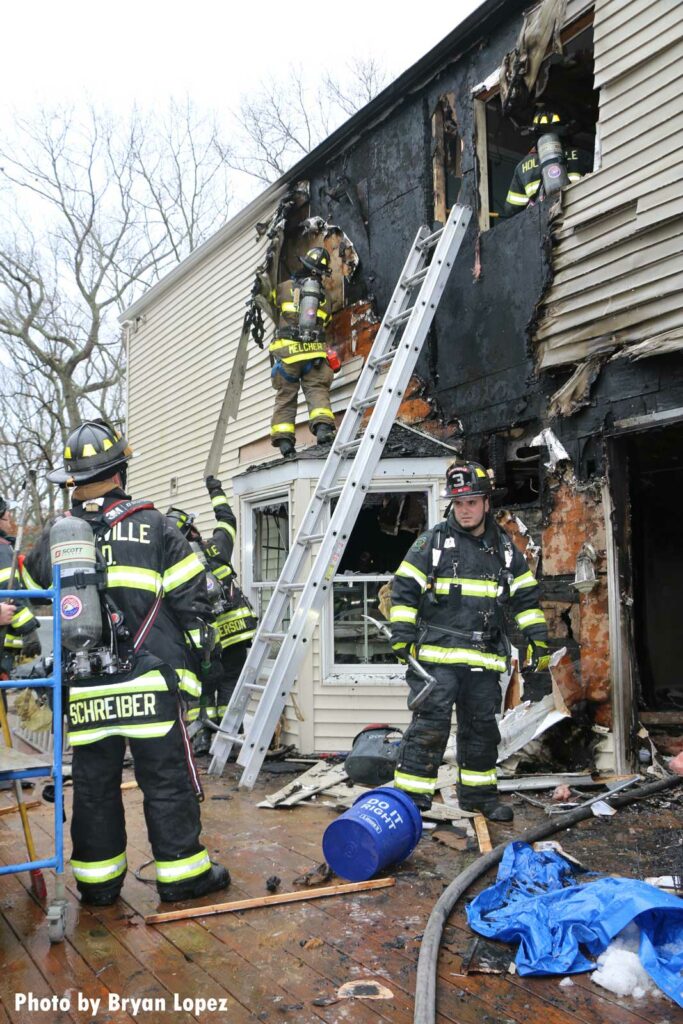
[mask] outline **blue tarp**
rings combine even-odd
[[[683,900],[638,880],[599,876],[585,872],[554,851],[535,852],[527,843],[515,842],[507,846],[499,867],[497,881],[473,900],[467,910],[469,925],[477,932],[490,938],[520,943],[515,962],[520,975],[576,973],[595,969],[595,963],[582,952],[581,946],[595,958],[604,951],[612,939],[633,920],[640,928],[639,959],[656,984],[683,1008]]]

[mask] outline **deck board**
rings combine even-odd
[[[393,889],[340,896],[317,902],[268,907],[147,927],[141,917],[160,908],[155,888],[137,880],[132,872],[150,858],[139,790],[124,792],[127,817],[129,870],[120,903],[111,908],[81,908],[70,870],[65,873],[71,910],[65,943],[50,947],[43,912],[32,899],[28,875],[0,877],[0,1024],[35,1024],[36,1015],[14,1010],[13,992],[29,990],[40,996],[78,990],[97,998],[111,991],[124,996],[163,996],[171,1008],[174,992],[183,997],[225,997],[229,1007],[219,1018],[237,1024],[260,1020],[320,1024],[411,1024],[419,943],[430,911],[445,887],[477,854],[464,854],[424,838],[410,861],[396,870],[397,884]],[[587,975],[574,976],[572,987],[560,988],[560,978],[461,974],[462,955],[472,936],[461,902],[449,921],[438,966],[438,1024],[570,1024],[683,1024],[683,1012],[666,999],[621,999],[593,985]],[[225,900],[266,895],[266,878],[279,875],[282,893],[297,888],[294,879],[322,862],[321,836],[335,813],[321,804],[281,810],[258,810],[254,805],[278,784],[268,777],[251,793],[237,789],[235,772],[230,765],[223,779],[206,779],[207,798],[203,804],[204,840],[211,856],[228,866],[234,879]],[[564,846],[590,868],[640,876],[657,873],[657,850],[647,851],[647,815],[622,811],[607,823],[595,820],[562,836]],[[97,1019],[110,1024],[191,1024],[199,1018],[170,1008],[163,1012],[111,1012]],[[13,814],[0,819],[0,863],[24,858],[20,819]],[[393,993],[388,1000],[335,999],[340,986],[350,980],[377,980]],[[30,812],[38,854],[51,853],[51,806]],[[514,830],[492,825],[493,843],[512,837],[539,815],[527,805],[518,809]],[[659,830],[678,827],[675,808],[651,812]],[[90,1024],[91,1018],[72,1010],[49,1016],[59,1024]],[[467,899],[493,880],[490,874],[467,894]],[[217,903],[215,893],[199,902]],[[329,1000],[328,1005],[313,1005],[316,999]],[[67,789],[67,815],[72,795]]]

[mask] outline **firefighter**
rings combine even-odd
[[[323,280],[331,271],[329,254],[324,247],[315,247],[299,258],[304,267],[281,285],[273,296],[279,315],[275,336],[268,349],[273,361],[271,379],[276,395],[271,424],[271,442],[286,457],[294,453],[295,423],[299,385],[303,390],[309,412],[309,426],[319,445],[330,443],[335,435],[335,422],[330,399],[330,389],[334,372],[328,360],[324,335],[328,318]]]
[[[83,615],[86,601],[101,600],[103,612],[114,607],[118,634],[135,638],[118,664],[133,666],[113,674],[94,670],[84,678],[69,674],[69,650],[63,652],[68,686],[68,738],[73,748],[72,868],[83,903],[106,907],[117,900],[127,871],[124,811],[120,787],[126,742],[130,745],[136,778],[144,796],[145,819],[155,861],[157,890],[164,903],[193,898],[227,887],[231,878],[224,867],[213,864],[200,840],[199,784],[181,717],[179,689],[198,697],[198,675],[187,666],[186,639],[196,650],[209,648],[214,635],[203,567],[184,538],[149,501],[132,501],[126,493],[127,464],[132,452],[123,436],[101,420],[84,422],[69,435],[64,451],[64,468],[50,471],[48,480],[74,488],[71,515],[91,525],[97,551],[106,565],[104,592],[82,580],[77,600],[62,601],[63,630],[75,616]],[[23,582],[30,588],[51,584],[50,528],[46,529],[23,562]]]
[[[194,517],[172,508],[169,513],[191,544],[199,543],[209,574],[218,581],[217,610],[215,622],[219,632],[219,642],[202,681],[202,695],[200,705],[189,709],[188,720],[196,720],[202,712],[207,718],[217,724],[222,720],[247,656],[248,647],[256,631],[257,621],[251,606],[238,585],[232,561],[236,534],[236,518],[229,504],[220,480],[210,475],[206,483],[217,524],[210,539],[203,539],[193,523]],[[210,726],[199,731],[193,738],[193,750],[198,757],[208,754],[212,737]]]
[[[447,470],[445,496],[450,499],[446,520],[420,535],[395,573],[392,589],[392,648],[399,658],[410,652],[437,680],[437,687],[414,714],[402,741],[394,779],[396,787],[408,792],[419,808],[429,809],[450,730],[452,709],[455,704],[457,720],[458,801],[462,809],[481,812],[493,821],[510,821],[513,811],[498,800],[496,771],[497,747],[500,738],[496,718],[502,701],[498,675],[505,670],[510,646],[505,633],[504,606],[508,601],[528,644],[527,657],[533,671],[548,668],[547,623],[538,602],[539,588],[525,560],[490,513],[491,479],[478,463],[455,463]],[[409,667],[406,678],[413,693],[425,684]]]
[[[40,656],[41,649],[37,631],[38,623],[26,601],[15,601],[5,606],[5,618],[9,613],[7,609],[14,607],[4,637],[3,649],[0,658],[0,672],[4,671],[8,676],[15,657],[20,654],[29,657]],[[13,528],[11,511],[6,500],[0,496],[0,589],[6,589],[10,580],[13,553],[14,537],[12,533]],[[13,588],[21,589],[18,571],[13,579]]]
[[[509,218],[546,196],[543,183],[541,167],[539,161],[536,143],[526,156],[516,165],[505,201],[503,216]],[[584,151],[567,144],[562,144],[566,174],[565,183],[575,182],[592,170],[592,157]],[[554,110],[541,110],[536,113],[533,119],[533,131],[536,139],[544,135],[556,135],[563,137],[568,129],[561,115]]]

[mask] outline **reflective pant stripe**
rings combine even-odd
[[[158,738],[166,735],[174,725],[174,721],[141,724],[115,725],[89,730],[68,733],[67,738],[71,746],[75,746],[89,744],[114,735],[136,738]]]
[[[460,767],[459,772],[459,778],[462,785],[475,787],[480,786],[497,786],[497,773],[495,768],[482,772],[477,772]]]
[[[175,861],[155,861],[157,881],[163,883],[173,882],[195,877],[211,869],[211,863],[207,852],[204,848],[200,853]]]
[[[396,770],[394,774],[394,782],[396,787],[407,792],[422,793],[433,795],[436,789],[437,777],[428,778],[412,775]]]
[[[90,884],[102,883],[118,877],[125,873],[127,869],[127,860],[125,851],[115,857],[107,860],[91,862],[72,860],[71,865],[74,877],[78,881]]]
[[[501,672],[505,670],[505,658],[498,655],[469,648],[449,648],[432,645],[421,645],[419,649],[419,661],[435,664],[459,664]]]
[[[295,427],[294,423],[278,423],[271,426],[271,435],[284,434],[295,434]]]
[[[309,420],[313,420],[317,418],[323,418],[330,419],[333,423],[335,419],[334,414],[331,409],[323,407],[318,407],[311,410],[309,414]]]

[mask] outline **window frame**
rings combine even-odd
[[[292,539],[292,501],[289,487],[278,486],[267,492],[263,492],[243,498],[243,509],[245,513],[242,518],[244,525],[242,532],[243,569],[241,583],[259,618],[265,609],[261,610],[261,592],[269,586],[274,586],[277,581],[277,577],[272,581],[255,580],[256,531],[255,512],[262,508],[278,503],[286,505],[288,510],[287,545],[287,553],[291,549]]]

